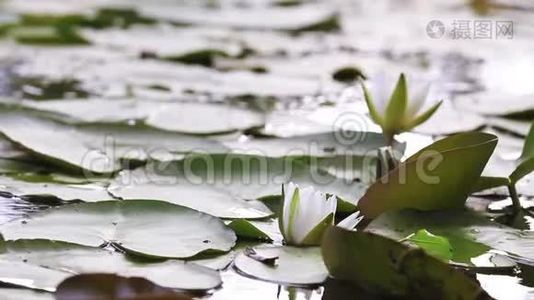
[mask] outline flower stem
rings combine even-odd
[[[514,214],[515,214],[519,213],[522,209],[522,208],[517,192],[515,185],[515,183],[511,182],[508,186],[509,193],[512,201],[512,206]]]

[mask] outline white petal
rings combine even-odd
[[[409,93],[408,98],[409,98],[408,107],[406,111],[405,118],[407,120],[411,120],[415,118],[417,114],[421,109],[424,105],[428,97],[429,92],[431,87],[430,83],[426,83],[422,84],[421,83],[417,84],[411,84],[410,90],[407,92]]]
[[[363,216],[359,216],[360,214],[360,212],[359,211],[352,214],[337,224],[337,226],[348,230],[353,230],[357,225],[363,218]]]
[[[315,191],[313,187],[308,187],[301,190],[301,200],[299,203],[297,216],[293,225],[292,236],[294,242],[298,244],[302,242],[308,233],[312,230],[315,225],[313,219],[314,210],[318,209],[317,208],[317,202],[314,198]]]
[[[384,72],[380,72],[370,79],[371,83],[370,91],[372,99],[378,113],[382,116],[384,116],[390,96],[394,89],[396,81],[390,76],[387,76]]]
[[[282,220],[283,228],[284,232],[282,233],[284,237],[286,240],[290,240],[291,238],[289,235],[289,226],[290,226],[289,222],[291,210],[291,201],[293,197],[295,192],[297,192],[298,188],[298,185],[297,185],[292,182],[288,183],[290,184],[284,186],[284,192]]]

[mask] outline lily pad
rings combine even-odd
[[[216,271],[190,263],[174,260],[153,263],[139,262],[129,259],[123,254],[106,250],[47,240],[21,240],[12,242],[3,242],[6,251],[0,255],[1,282],[32,289],[48,291],[53,292],[62,281],[74,274],[91,273],[112,273],[124,276],[144,277],[162,286],[173,288],[191,290],[207,290],[217,287],[222,283],[219,275]]]
[[[34,101],[28,100],[20,102],[22,106],[35,110],[49,113],[53,113],[47,117],[57,118],[61,121],[68,121],[74,123],[94,123],[98,122],[105,123],[113,123],[126,122],[132,120],[140,120],[145,118],[151,109],[154,110],[157,104],[145,101],[139,101],[128,99],[114,99],[93,98],[89,99],[68,99],[41,101]],[[53,115],[58,113],[58,117]],[[102,109],[104,107],[107,109]]]
[[[91,184],[67,184],[51,182],[31,182],[18,180],[4,176],[0,176],[0,191],[8,192],[20,198],[32,198],[53,197],[61,200],[68,201],[79,200],[89,202],[111,200],[115,199],[107,192],[106,187],[97,183]]]
[[[518,230],[488,220],[482,216],[466,210],[458,210],[427,212],[407,211],[388,212],[375,220],[367,227],[367,231],[382,235],[394,239],[401,238],[421,228],[425,228],[436,234],[448,238],[454,250],[453,261],[470,265],[474,264],[474,259],[493,249],[507,252],[515,259],[527,262],[534,262],[534,233]]]
[[[126,199],[157,199],[189,206],[195,205],[193,208],[221,215],[208,207],[209,202],[202,202],[195,198],[173,197],[184,191],[189,191],[203,195],[208,195],[204,198],[212,200],[217,197],[224,212],[233,206],[227,204],[233,201],[253,200],[272,197],[279,197],[281,193],[281,185],[290,181],[303,186],[313,186],[320,191],[338,196],[338,210],[345,211],[354,211],[356,199],[363,194],[366,188],[366,184],[355,182],[349,182],[335,177],[322,170],[317,166],[309,165],[295,157],[279,158],[270,158],[262,156],[231,154],[225,154],[203,155],[199,153],[187,156],[184,160],[171,163],[158,164],[154,163],[133,172],[126,172],[119,178],[113,182],[109,189],[114,196]],[[233,208],[233,218],[240,214]],[[255,204],[256,210],[252,218],[258,218],[257,208]],[[262,213],[265,218],[270,215]],[[243,216],[236,218],[249,218]]]
[[[165,130],[190,134],[213,134],[229,132],[263,126],[264,118],[260,113],[245,109],[226,105],[195,103],[163,103],[124,99],[96,99],[56,100],[43,102],[35,101],[24,101],[22,105],[36,110],[61,114],[55,118],[73,123],[125,123],[136,120],[145,120],[148,125],[152,127]],[[102,107],[107,107],[103,112]],[[53,118],[54,114],[48,116]]]
[[[191,134],[209,134],[222,133],[264,126],[264,118],[260,113],[240,108],[224,105],[193,103],[176,103],[174,104],[168,104],[160,106],[155,112],[150,115],[146,121],[147,125],[164,130],[173,131]]]
[[[74,127],[32,116],[11,111],[2,111],[0,121],[0,131],[11,141],[44,160],[64,168],[98,174],[115,172],[121,169],[120,160],[125,157],[129,159],[133,156],[142,161],[148,160],[152,154],[161,154],[186,153],[196,150],[225,152],[225,148],[217,142],[205,139],[143,128],[135,128],[124,126],[110,126]],[[63,141],[71,141],[67,144]]]
[[[327,279],[328,274],[323,262],[320,248],[316,247],[305,248],[287,247],[256,247],[252,249],[260,256],[276,257],[276,261],[274,266],[259,261],[248,256],[243,253],[238,256],[235,261],[235,267],[241,272],[250,277],[266,281],[287,285],[294,285],[298,286],[305,285],[315,285],[323,283]]]
[[[390,239],[377,235],[365,232],[348,231],[332,226],[326,233],[323,241],[322,252],[325,263],[331,276],[337,279],[348,281],[368,290],[391,296],[426,299],[434,299],[437,293],[447,299],[492,299],[480,287],[477,282],[461,271],[453,269],[445,263],[426,254],[422,250],[414,249]]]
[[[531,124],[531,122],[522,121],[518,120],[513,120],[501,118],[489,118],[487,122],[491,126],[498,129],[510,132],[517,135],[524,136],[528,135]]]
[[[462,110],[474,112],[481,114],[493,116],[510,116],[508,117],[520,116],[524,117],[529,116],[534,116],[534,95],[524,95],[520,96],[500,94],[493,92],[465,96],[461,99],[457,99],[456,104]],[[506,106],[502,104],[506,102]]]
[[[414,130],[421,133],[435,135],[448,135],[480,129],[486,125],[486,119],[477,114],[459,110],[455,108],[449,102],[445,102],[428,121],[419,126]]]
[[[112,183],[108,189],[111,194],[126,201],[135,201],[139,199],[156,200],[160,200],[187,207],[222,218],[246,218],[253,219],[269,217],[273,214],[265,205],[258,201],[251,199],[245,199],[237,197],[229,191],[220,189],[211,186],[188,183],[185,178],[181,180],[177,180],[173,182],[173,178],[167,177],[163,177],[141,171],[133,171],[124,173]]]
[[[255,240],[262,240],[282,242],[283,238],[279,229],[278,221],[273,219],[269,220],[255,220],[237,219],[228,223],[227,225],[234,230],[236,234],[239,238]]]
[[[258,74],[244,71],[224,72],[197,66],[177,64],[164,61],[152,60],[134,60],[117,52],[112,52],[93,47],[85,50],[79,49],[68,51],[48,51],[44,50],[19,55],[23,63],[17,67],[16,74],[22,77],[39,77],[48,80],[76,80],[81,83],[81,87],[92,95],[111,97],[126,97],[130,94],[145,91],[148,87],[163,86],[166,90],[163,97],[160,90],[157,98],[166,100],[189,99],[194,95],[198,97],[209,95],[215,100],[227,97],[247,96],[284,98],[289,97],[301,97],[305,95],[314,95],[322,91],[326,92],[339,90],[339,87],[324,87],[317,78],[308,78],[300,76],[292,76],[280,74]]]
[[[330,131],[332,132],[302,135],[284,138],[263,138],[253,139],[242,142],[229,142],[223,143],[235,153],[260,155],[270,157],[297,157],[301,156],[324,157],[349,156],[367,156],[375,154],[373,152],[386,145],[385,141],[382,135],[374,132],[342,132]],[[343,138],[345,134],[357,137],[353,140],[348,141]],[[405,146],[401,144],[395,144],[401,151]]]
[[[403,240],[408,241],[416,245],[424,250],[430,255],[447,261],[452,258],[453,252],[452,247],[447,239],[441,236],[434,235],[425,229],[420,229],[415,233],[410,235]]]
[[[164,202],[138,200],[140,201],[108,201],[93,203],[86,203],[69,205],[57,208],[52,208],[25,219],[16,221],[3,225],[0,230],[7,240],[31,239],[47,239],[68,242],[88,246],[97,247],[107,243],[112,243],[129,253],[156,258],[188,258],[204,252],[227,252],[234,246],[236,238],[235,234],[216,218],[187,208]]]
[[[420,210],[431,210],[463,207],[466,200],[479,178],[497,143],[497,137],[490,134],[473,132],[456,135],[441,140],[423,149],[405,161],[397,168],[373,184],[359,202],[358,207],[366,217],[375,218],[385,211],[406,208],[412,208]]]
[[[331,19],[335,14],[332,10],[327,7],[319,5],[311,5],[291,7],[260,7],[253,9],[233,9],[229,8],[220,10],[208,10],[197,7],[186,7],[175,5],[164,5],[160,4],[151,6],[143,5],[143,13],[149,17],[161,19],[180,24],[223,27],[242,29],[254,29],[292,31],[326,31],[338,28],[335,24],[329,24]],[[278,18],[271,18],[274,14]]]

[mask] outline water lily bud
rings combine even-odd
[[[282,212],[279,221],[279,225],[286,244],[296,246],[313,246],[320,245],[323,234],[326,229],[334,224],[334,216],[337,205],[337,200],[335,196],[326,197],[326,194],[317,191],[312,187],[301,189],[296,184],[290,183],[282,187],[283,205]]]
[[[401,74],[395,85],[388,81],[384,75],[377,77],[370,91],[363,84],[363,89],[364,95],[372,120],[382,127],[383,133],[390,145],[392,144],[394,136],[397,134],[408,131],[425,122],[434,114],[441,105],[442,101],[440,101],[425,111],[421,112],[429,93],[430,88],[430,84],[426,84],[419,86],[414,86],[409,92],[405,75]]]

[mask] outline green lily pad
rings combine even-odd
[[[160,200],[187,207],[222,218],[246,218],[253,219],[269,217],[273,214],[263,203],[252,199],[244,199],[237,197],[228,191],[205,185],[194,184],[188,183],[185,179],[173,182],[172,178],[148,174],[142,171],[135,171],[130,173],[126,172],[112,183],[108,189],[111,194],[127,201],[135,201],[139,199],[156,200]]]
[[[69,184],[50,182],[31,182],[19,180],[4,176],[0,176],[0,191],[8,192],[21,198],[54,197],[61,200],[68,201],[79,200],[89,202],[111,200],[115,199],[109,195],[105,186],[97,183]]]
[[[6,249],[0,256],[0,282],[7,283],[26,288],[53,292],[58,284],[74,274],[93,273],[112,273],[124,276],[144,277],[162,286],[179,289],[194,290],[206,290],[218,287],[222,283],[219,275],[216,271],[191,263],[175,260],[151,263],[145,262],[136,262],[119,253],[101,249],[47,240],[38,239],[36,240],[25,240],[2,242]]]
[[[87,45],[90,43],[77,30],[76,28],[59,26],[55,27],[39,27],[21,26],[9,31],[10,36],[20,44],[34,45],[61,46]]]
[[[323,283],[328,276],[328,274],[323,262],[320,248],[316,247],[305,248],[287,247],[255,247],[253,249],[258,256],[276,257],[274,266],[261,262],[242,253],[235,259],[235,267],[241,272],[253,278],[276,283],[288,285],[317,285]]]
[[[412,234],[407,237],[403,239],[412,243],[416,245],[424,250],[430,255],[447,261],[453,257],[453,250],[451,245],[447,238],[440,236],[435,235],[431,233],[425,229],[419,229],[416,233]]]
[[[7,240],[30,239],[48,239],[95,247],[108,243],[112,243],[129,253],[158,258],[188,258],[204,252],[227,252],[235,245],[236,235],[217,218],[183,207],[164,202],[138,200],[140,201],[108,201],[93,203],[86,203],[69,205],[57,208],[52,208],[22,220],[18,220],[1,226],[0,231]]]
[[[244,130],[256,127],[260,127],[264,125],[264,117],[260,113],[240,108],[224,105],[193,103],[177,103],[173,104],[166,104],[159,107],[155,112],[150,115],[146,121],[147,125],[164,130],[173,131],[191,134],[207,134],[222,133],[240,130]]]
[[[196,150],[225,152],[225,148],[217,142],[205,139],[143,128],[135,128],[124,126],[108,126],[74,127],[24,114],[6,110],[1,112],[0,125],[0,130],[10,141],[46,161],[64,168],[99,174],[116,172],[121,169],[120,159],[135,157],[139,160],[145,161],[155,154],[171,156],[175,153],[186,153]],[[66,139],[70,143],[63,143]]]
[[[477,114],[459,110],[455,108],[447,102],[445,102],[428,121],[414,129],[414,131],[431,135],[448,135],[480,129],[486,125],[486,119]]]
[[[190,28],[185,29],[173,27],[134,27],[127,30],[112,29],[103,31],[101,30],[83,31],[86,38],[96,45],[101,45],[105,47],[111,47],[125,53],[136,55],[140,55],[148,53],[156,58],[167,59],[179,62],[203,65],[209,67],[213,66],[215,57],[220,56],[238,56],[242,51],[242,47],[237,40],[209,40],[209,31],[204,32],[200,29],[193,30]]]
[[[534,116],[534,95],[525,95],[519,96],[498,94],[493,91],[491,92],[466,96],[461,99],[457,99],[456,104],[460,110],[475,112],[481,114],[493,116],[504,116],[513,117],[522,116],[520,117]],[[506,106],[502,104],[506,102]]]
[[[260,113],[245,109],[226,105],[195,103],[163,103],[133,100],[129,99],[96,99],[54,100],[44,102],[36,101],[24,101],[21,105],[35,110],[52,113],[49,117],[56,118],[73,123],[126,123],[133,120],[146,120],[146,124],[152,127],[165,130],[190,134],[216,134],[264,126],[264,118]],[[54,113],[60,115],[54,117]],[[102,107],[107,107],[103,111]]]
[[[455,135],[441,140],[423,149],[402,163],[395,169],[372,185],[367,192],[359,202],[358,206],[364,216],[371,218],[375,218],[385,211],[406,208],[412,208],[420,210],[432,210],[463,207],[468,196],[477,182],[497,143],[497,137],[490,134],[473,132]]]
[[[489,118],[487,122],[490,126],[494,127],[494,128],[510,132],[517,135],[524,136],[528,135],[531,124],[530,122],[500,118]]]
[[[143,6],[143,13],[147,16],[172,22],[172,23],[192,25],[224,27],[228,28],[249,29],[277,30],[294,32],[305,31],[325,31],[338,29],[339,24],[330,24],[332,18],[335,14],[327,7],[319,5],[312,5],[289,7],[259,7],[252,9],[225,9],[221,12],[220,10],[208,10],[198,7],[186,7],[178,5],[167,5],[160,4],[156,5],[149,5]],[[278,18],[271,18],[274,14]]]
[[[225,213],[233,206],[228,204],[236,201],[253,200],[272,197],[279,197],[281,193],[281,185],[290,181],[303,186],[313,186],[320,191],[338,196],[338,210],[345,211],[354,211],[356,199],[364,193],[366,185],[362,183],[345,181],[323,171],[319,167],[310,166],[296,157],[278,158],[271,158],[260,156],[232,154],[217,154],[211,155],[193,154],[180,161],[161,164],[154,163],[133,172],[126,172],[111,184],[109,190],[114,196],[126,199],[157,199],[192,207],[204,211],[218,215]],[[219,200],[222,211],[218,213],[209,207],[209,202],[189,197],[174,197],[188,191],[201,195],[206,195],[204,199]],[[254,201],[250,202],[256,209],[256,213],[249,217],[256,218],[261,217],[257,212],[258,207]],[[232,218],[250,218],[239,214],[233,209]],[[270,210],[268,215],[262,213],[264,218],[271,214]]]
[[[244,154],[252,154],[270,157],[297,157],[301,156],[324,157],[346,156],[359,157],[374,155],[373,151],[377,150],[381,147],[386,146],[385,140],[381,134],[370,132],[353,132],[354,136],[361,137],[348,141],[344,140],[342,135],[346,133],[332,132],[302,135],[284,138],[261,138],[248,140],[244,142],[229,142],[223,143],[235,153]],[[400,144],[395,144],[399,150],[403,150],[404,145]]]
[[[368,290],[385,295],[410,298],[433,299],[438,294],[447,299],[492,299],[480,287],[477,282],[461,271],[452,268],[440,260],[426,254],[423,250],[415,249],[384,237],[364,232],[347,231],[336,227],[332,227],[326,232],[322,247],[324,261],[331,276],[337,279],[348,281]]]
[[[427,212],[407,211],[389,212],[384,214],[370,223],[366,230],[370,232],[382,235],[393,239],[402,238],[408,234],[421,228],[425,228],[432,232],[449,240],[454,251],[452,261],[472,266],[476,266],[474,259],[493,249],[507,252],[515,259],[534,262],[534,233],[523,231],[508,227],[488,220],[484,217],[473,212],[462,210],[458,210]]]
[[[276,241],[281,242],[283,239],[279,229],[278,221],[273,219],[269,220],[256,220],[236,219],[228,223],[227,226],[233,229],[236,234],[239,238],[247,239],[256,240]]]
[[[22,106],[28,108],[38,111],[49,113],[48,117],[59,119],[61,121],[67,121],[71,123],[115,123],[126,122],[132,120],[142,120],[147,116],[150,110],[155,110],[158,104],[145,101],[138,101],[130,99],[112,99],[92,98],[90,99],[68,99],[41,101],[34,101],[28,100],[20,102]]]

